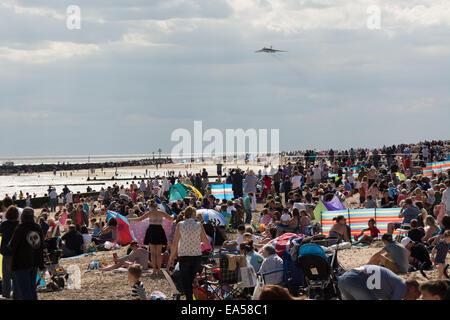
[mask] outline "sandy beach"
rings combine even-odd
[[[61,265],[65,268],[75,265],[81,269],[81,289],[65,289],[55,292],[43,292],[39,293],[39,299],[46,300],[126,300],[131,299],[131,285],[128,283],[126,273],[108,272],[100,272],[96,270],[86,271],[90,262],[104,259],[110,264],[113,262],[112,257],[112,253],[117,253],[119,257],[125,255],[128,248],[124,247],[120,249],[108,252],[98,252],[94,255],[61,261]],[[376,242],[369,246],[363,247],[354,247],[338,251],[338,260],[346,270],[361,266],[367,263],[372,255],[382,248],[381,242]],[[163,275],[153,275],[143,273],[142,280],[148,294],[154,291],[162,291],[170,300],[175,292],[173,292]],[[402,278],[409,279],[415,279],[421,283],[427,280],[418,271],[406,275],[402,275]],[[425,271],[425,273],[430,280],[438,278],[437,270]],[[258,212],[254,212],[252,223],[257,223],[262,205],[258,204]],[[352,207],[356,203],[357,199],[351,199],[346,205]],[[227,234],[231,240],[237,237],[237,232]],[[450,263],[449,256],[446,263]]]

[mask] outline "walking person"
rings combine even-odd
[[[257,180],[258,180],[253,170],[250,170],[246,176],[244,180],[244,194],[249,195],[247,194],[251,193],[255,196],[252,196],[252,201],[251,210],[256,211],[256,200],[257,184]]]
[[[12,266],[12,255],[11,251],[7,247],[7,246],[11,239],[15,229],[19,223],[18,221],[19,213],[18,209],[14,206],[10,206],[6,212],[6,220],[0,224],[0,232],[2,239],[1,243],[0,252],[3,256],[2,263],[2,296],[8,299],[10,298],[11,288],[12,288],[11,284],[13,279]]]

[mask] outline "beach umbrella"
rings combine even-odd
[[[203,197],[201,193],[198,189],[191,185],[187,184],[182,184],[186,187],[195,193],[196,197],[199,199]]]
[[[174,185],[170,188],[169,202],[173,202],[176,201],[181,200],[188,196],[187,193],[188,188],[185,186],[179,183]]]
[[[202,214],[204,219],[205,223],[208,223],[210,220],[220,226],[225,226],[228,222],[227,220],[222,214],[215,210],[211,209],[198,209],[200,210],[196,210],[197,214]]]
[[[135,240],[135,238],[132,234],[132,232],[130,228],[130,225],[127,218],[113,211],[108,210],[107,213],[107,220],[108,220],[113,217],[117,220],[117,232],[118,238],[117,243],[120,245],[124,246]]]

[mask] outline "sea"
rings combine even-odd
[[[0,164],[11,162],[17,165],[49,164],[66,163],[78,164],[81,163],[94,163],[115,162],[126,161],[139,160],[153,158],[153,154],[134,154],[130,155],[79,155],[37,156],[39,157],[31,156],[9,157],[0,157]],[[164,157],[167,155],[162,155],[160,156]],[[155,157],[159,157],[156,154]]]
[[[5,176],[0,176],[0,197],[16,195],[18,199],[21,190],[24,196],[28,193],[32,196],[45,196],[48,192],[49,186],[54,186],[59,194],[66,184],[72,192],[86,192],[88,187],[95,191],[111,186],[115,183],[125,186],[133,181],[135,182],[151,177],[167,175],[169,170],[182,173],[191,172],[198,173],[204,167],[211,176],[216,175],[218,169],[214,163],[199,166],[187,167],[182,164],[175,167],[165,165],[161,168],[156,169],[155,165],[143,167],[119,167],[116,174],[115,168],[101,169],[96,169],[92,172],[87,170],[82,170],[71,172],[45,172],[29,174],[17,174]],[[153,155],[145,154],[134,154],[132,155],[81,155],[59,156],[45,156],[33,157],[29,156],[17,157],[0,157],[0,165],[8,162],[12,162],[16,165],[71,163],[93,163],[116,162],[147,159],[153,158]],[[257,172],[261,169],[264,169],[263,165],[244,165],[242,164],[238,166],[244,170],[251,169]],[[224,173],[227,166],[222,167]],[[167,156],[162,154],[161,157],[164,158]],[[87,177],[90,177],[90,181],[87,181]],[[114,176],[115,180],[110,180]],[[92,180],[95,176],[96,180]]]

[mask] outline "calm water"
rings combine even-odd
[[[14,162],[15,165],[45,164],[68,163],[86,163],[90,162],[93,163],[114,162],[135,160],[139,160],[153,157],[153,155],[145,154],[136,154],[134,155],[81,155],[59,156],[47,156],[33,157],[29,156],[17,157],[0,157],[0,164],[7,162]]]

